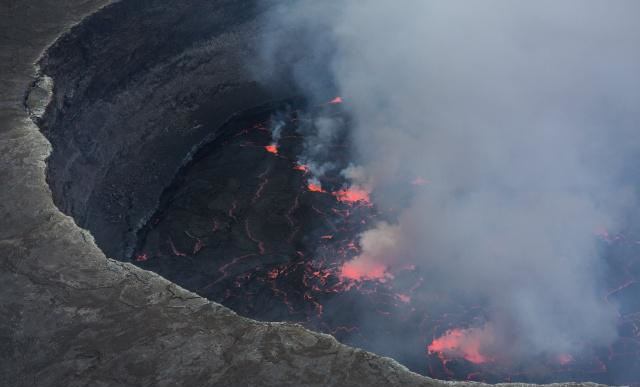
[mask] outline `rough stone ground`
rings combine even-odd
[[[227,309],[182,289],[154,274],[107,258],[96,246],[92,236],[54,206],[45,178],[45,160],[52,148],[30,119],[24,105],[25,92],[36,76],[34,64],[45,49],[62,33],[85,16],[106,4],[108,0],[3,0],[0,4],[0,386],[269,386],[461,386],[469,383],[446,383],[426,378],[410,372],[394,361],[339,344],[330,336],[314,333],[292,324],[259,323],[239,316]]]

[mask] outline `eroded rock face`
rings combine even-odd
[[[272,96],[241,91],[256,88],[227,65],[230,88],[193,90],[146,61],[168,38],[159,34],[157,44],[148,50],[118,50],[124,44],[134,44],[138,33],[165,16],[177,23],[183,20],[177,6],[175,16],[164,15],[161,7],[176,7],[176,2],[123,2],[100,12],[59,41],[57,48],[74,37],[88,45],[100,45],[96,52],[79,45],[75,56],[53,50],[43,61],[43,70],[55,80],[53,104],[41,123],[55,150],[50,160],[52,190],[45,181],[45,161],[52,148],[28,116],[39,116],[48,97],[42,80],[35,83],[45,94],[25,96],[25,89],[34,84],[36,59],[65,29],[106,4],[107,0],[79,0],[55,1],[31,0],[5,4],[0,10],[0,55],[0,164],[0,349],[0,386],[8,386],[370,386],[441,386],[445,383],[418,376],[393,361],[338,344],[332,337],[314,333],[295,325],[254,322],[182,289],[150,272],[106,258],[91,236],[55,207],[50,191],[68,199],[57,201],[63,210],[76,216],[84,226],[104,230],[96,235],[110,255],[122,252],[127,248],[107,243],[109,239],[126,237],[149,209],[136,209],[129,218],[119,218],[120,211],[134,207],[183,161],[178,156],[154,157],[158,165],[146,163],[137,170],[129,161],[141,160],[170,145],[187,152],[208,134],[199,132],[188,102],[207,95],[213,100],[227,96],[261,103]],[[126,25],[130,41],[91,41],[88,26],[112,16],[126,20],[136,6],[149,10],[148,19],[133,18]],[[232,26],[230,36],[221,24],[214,51],[251,29],[251,21]],[[221,76],[214,65],[187,60],[203,82]],[[250,6],[215,0],[221,19],[225,12],[250,13]],[[106,92],[118,76],[130,76],[133,83],[115,94]],[[175,141],[167,144],[166,127],[183,128]],[[162,99],[165,88],[180,91],[181,99]],[[105,68],[88,59],[88,52],[98,53]],[[150,92],[136,95],[136,85],[149,84]],[[93,211],[114,215],[101,220]],[[122,188],[106,190],[117,181]],[[231,60],[221,50],[220,61]],[[170,66],[170,59],[157,66]],[[227,116],[215,113],[222,122]]]
[[[200,144],[216,137],[215,128],[219,127],[235,113],[286,95],[290,90],[265,89],[256,83],[248,65],[256,54],[259,37],[266,32],[260,25],[260,9],[254,1],[210,1],[182,2],[151,1],[118,3],[94,16],[62,38],[48,51],[41,64],[42,72],[55,79],[54,100],[39,125],[54,147],[49,162],[48,178],[55,202],[62,211],[74,217],[80,226],[91,230],[99,245],[108,256],[123,259],[131,255],[136,230],[144,223],[156,205],[159,194],[176,173],[178,169]]]

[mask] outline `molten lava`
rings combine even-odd
[[[387,267],[379,263],[373,262],[363,259],[356,258],[343,264],[338,275],[343,280],[347,279],[356,281],[373,280],[383,282],[392,277],[387,271]]]
[[[481,364],[495,361],[496,360],[482,353],[482,345],[486,338],[487,331],[484,329],[474,328],[462,329],[457,328],[446,331],[444,335],[435,339],[428,345],[427,349],[430,354],[438,354],[439,357],[444,358],[452,357],[453,358],[463,358],[468,361],[475,364]]]
[[[274,154],[278,154],[278,148],[276,144],[272,144],[264,147],[266,151]]]
[[[301,164],[296,164],[293,168],[296,170],[302,171],[304,173],[308,173],[309,171],[309,167],[307,165]]]
[[[339,201],[347,203],[363,202],[367,204],[371,204],[370,196],[369,192],[363,189],[355,187],[352,187],[347,189],[343,189],[333,193],[333,194]]]
[[[140,253],[135,256],[135,260],[138,262],[142,262],[147,261],[149,257],[148,254],[144,253]]]
[[[332,104],[339,104],[343,103],[343,101],[342,97],[338,96],[336,96],[336,97],[327,103]]]
[[[320,192],[324,193],[325,192],[320,185],[312,182],[309,182],[308,185],[308,190],[312,192]]]

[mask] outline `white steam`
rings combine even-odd
[[[427,270],[442,289],[486,299],[493,313],[490,321],[497,343],[507,343],[498,350],[516,355],[578,351],[582,344],[607,344],[615,338],[615,312],[598,293],[603,267],[594,230],[603,226],[611,232],[626,226],[623,215],[636,207],[635,193],[627,176],[636,169],[640,138],[640,2],[587,0],[381,1],[292,2],[272,14],[275,25],[307,32],[302,46],[310,52],[332,52],[331,56],[319,57],[313,54],[293,67],[301,88],[314,95],[321,75],[317,70],[323,63],[355,121],[354,145],[359,156],[355,163],[365,169],[346,172],[372,185],[375,203],[382,208],[403,208],[394,224],[384,223],[360,236],[364,254],[356,259],[363,265],[368,259],[392,267],[414,262]],[[268,42],[270,57],[282,51],[277,42]],[[411,185],[417,179],[428,184]]]

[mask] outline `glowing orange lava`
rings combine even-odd
[[[311,181],[308,185],[308,187],[309,191],[316,192],[325,192],[319,184],[311,183]]]
[[[135,256],[135,260],[139,262],[143,262],[148,260],[148,255],[145,253],[141,253]]]
[[[462,329],[457,328],[446,331],[444,335],[432,341],[427,348],[430,354],[436,353],[441,357],[461,357],[474,364],[480,364],[494,361],[494,359],[481,353],[481,348],[486,331],[482,329],[476,328]]]
[[[390,276],[387,270],[386,266],[378,263],[361,260],[356,258],[356,259],[344,263],[340,270],[339,277],[344,280],[345,279],[357,281],[370,280],[376,280],[384,283]]]
[[[353,188],[343,189],[333,193],[334,195],[339,201],[348,203],[363,202],[369,204],[371,203],[370,199],[369,192],[363,189],[352,187]]]
[[[309,167],[307,165],[301,164],[296,164],[293,168],[296,170],[303,171],[301,172],[308,173],[309,171]]]
[[[336,97],[327,103],[332,104],[339,104],[343,103],[343,101],[342,97],[338,96],[336,96]]]
[[[277,145],[273,144],[269,145],[264,147],[266,151],[274,154],[278,154],[278,150]]]

